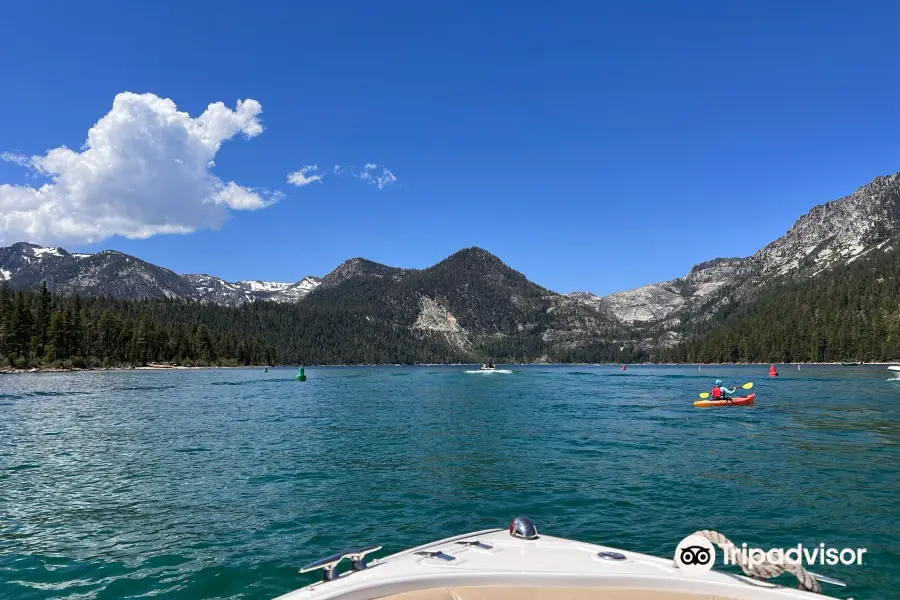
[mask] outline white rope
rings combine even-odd
[[[703,537],[716,545],[724,552],[733,552],[735,563],[739,565],[745,574],[751,577],[759,579],[767,579],[776,577],[785,572],[793,574],[798,580],[800,589],[817,593],[821,593],[821,586],[818,580],[798,563],[785,561],[783,556],[779,563],[773,563],[766,557],[760,562],[754,560],[751,566],[748,554],[745,548],[740,548],[735,545],[723,535],[715,531],[709,530],[701,530],[692,534]]]

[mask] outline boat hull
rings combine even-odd
[[[710,400],[698,400],[693,403],[695,407],[713,407],[736,406],[745,406],[754,404],[755,396],[755,392],[745,397],[735,397],[730,399]]]
[[[609,547],[544,535],[532,540],[511,537],[507,529],[492,529],[452,537],[375,560],[365,570],[353,571],[347,568],[333,580],[316,583],[281,596],[276,600],[369,600],[394,596],[408,600],[442,600],[448,596],[460,600],[497,600],[522,597],[537,600],[706,600],[710,598],[733,600],[822,600],[826,597],[714,570],[689,573],[676,567],[672,558],[659,558]]]

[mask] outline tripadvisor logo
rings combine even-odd
[[[708,571],[714,566],[716,553],[713,544],[704,537],[697,535],[689,535],[680,542],[677,546],[674,559],[677,566],[689,573]]]
[[[848,548],[838,549],[821,544],[811,547],[805,547],[801,544],[788,549],[774,548],[767,551],[759,548],[748,548],[747,544],[742,544],[739,548],[729,544],[723,547],[723,562],[725,566],[736,565],[745,565],[751,569],[765,563],[780,565],[788,564],[813,565],[861,565],[867,548]],[[676,565],[688,573],[697,573],[711,570],[715,563],[716,553],[713,543],[703,536],[692,534],[682,540],[677,546],[674,558]]]

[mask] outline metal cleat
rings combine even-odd
[[[351,569],[354,571],[361,571],[366,568],[365,557],[369,553],[382,549],[381,545],[368,546],[348,549],[338,552],[332,555],[309,564],[299,569],[299,573],[304,573],[318,569],[323,569],[323,582],[332,581],[340,576],[337,570],[337,565],[345,558],[351,559]]]

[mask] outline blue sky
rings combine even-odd
[[[562,292],[585,290],[603,294],[681,275],[694,263],[718,256],[746,255],[782,234],[813,205],[848,194],[877,175],[899,171],[900,41],[896,33],[900,7],[897,3],[775,2],[329,2],[236,2],[218,6],[187,0],[178,2],[0,3],[0,152],[8,152],[0,170],[0,240],[7,244],[34,230],[37,243],[57,243],[71,250],[118,249],[180,272],[205,272],[229,279],[297,280],[308,274],[323,275],[348,257],[361,256],[396,266],[425,267],[463,247],[481,245],[538,283]],[[129,146],[134,130],[110,128],[103,140],[114,149],[113,171],[81,188],[82,177],[101,177],[69,155],[54,160],[47,150],[64,146],[81,153],[90,129],[112,110],[115,97],[126,91],[170,100],[194,120],[217,101],[236,113],[237,100],[255,100],[261,107],[222,138],[208,175],[167,170],[183,159],[166,154],[174,135],[138,127],[143,143]],[[368,162],[390,171],[398,180],[380,189],[357,177]],[[219,190],[233,180],[241,194],[194,206],[197,189]],[[324,180],[299,187],[288,184],[287,174],[315,163]],[[115,233],[157,230],[170,217],[172,225],[196,232],[129,239]],[[112,236],[89,244],[85,232],[101,221],[90,235]],[[20,221],[2,220],[14,210],[23,210]],[[52,210],[75,213],[71,223]],[[57,184],[49,193],[38,190],[46,182]],[[344,176],[326,172],[341,164]]]

